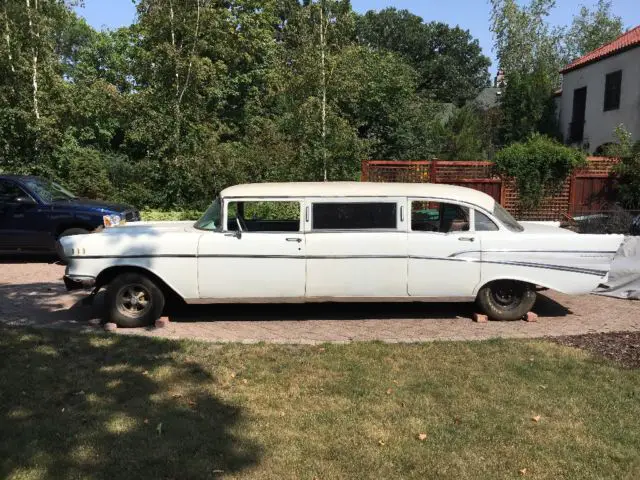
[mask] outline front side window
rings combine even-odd
[[[195,224],[195,228],[203,230],[218,230],[221,225],[221,203],[220,198],[216,198],[216,199],[207,210],[204,214]]]
[[[620,108],[621,91],[622,71],[618,69],[618,71],[607,74],[605,78],[605,88],[604,111],[615,110]]]
[[[355,202],[353,203],[314,203],[312,207],[313,216],[312,227],[315,230],[326,230],[393,229],[397,228],[397,202]]]
[[[415,231],[444,233],[469,231],[470,227],[469,220],[469,208],[459,205],[450,203],[430,201],[415,201],[411,203],[411,230]]]
[[[511,231],[516,232],[522,232],[524,229],[507,210],[498,203],[495,204],[493,215],[506,227]]]
[[[300,202],[282,201],[233,201],[228,203],[227,212],[227,229],[231,231],[258,232],[296,232],[300,231]]]
[[[497,225],[485,214],[475,209],[475,219],[474,221],[475,231],[479,232],[484,231],[498,231],[499,229]]]
[[[26,195],[25,193],[19,186],[12,182],[4,180],[0,180],[0,204],[9,204],[16,203],[17,199]]]

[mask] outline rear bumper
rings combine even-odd
[[[67,291],[80,290],[87,290],[92,289],[95,285],[95,278],[86,276],[65,275],[63,278],[65,286]]]

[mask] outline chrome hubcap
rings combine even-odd
[[[141,317],[147,313],[151,305],[150,295],[147,289],[141,285],[128,285],[120,289],[117,296],[117,309],[123,314],[130,317]]]

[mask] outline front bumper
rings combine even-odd
[[[92,289],[95,285],[95,278],[86,276],[66,275],[63,278],[63,280],[67,291],[80,290],[88,290]]]

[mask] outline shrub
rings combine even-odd
[[[575,168],[587,165],[585,152],[565,146],[555,140],[535,133],[525,142],[519,142],[508,146],[498,152],[495,159],[495,169],[499,175],[514,178],[519,192],[520,206],[524,208],[536,208],[546,196],[552,195],[558,192],[567,178]]]
[[[611,146],[607,151],[608,155],[619,158],[620,162],[614,166],[613,171],[617,177],[616,182],[616,192],[618,201],[624,208],[631,209],[640,209],[640,141],[633,144],[630,133],[620,126],[617,129],[615,134],[619,142]]]
[[[191,220],[195,221],[202,216],[202,212],[194,210],[180,210],[174,211],[152,210],[143,210],[141,213],[141,217],[142,221],[184,221]]]

